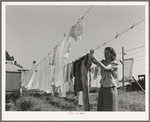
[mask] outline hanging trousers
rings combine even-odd
[[[84,74],[84,76],[83,74],[81,78],[82,80],[83,94],[83,103],[84,111],[90,111],[89,104],[89,95],[88,84],[87,80],[88,82],[87,74]]]

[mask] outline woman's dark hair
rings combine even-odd
[[[110,51],[112,55],[111,59],[112,61],[116,59],[116,54],[115,50],[111,47],[106,47],[105,50],[109,50]]]

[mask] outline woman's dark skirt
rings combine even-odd
[[[97,111],[117,111],[118,103],[118,92],[116,87],[101,87],[99,91],[98,100]]]

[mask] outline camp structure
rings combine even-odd
[[[6,92],[11,92],[15,90],[19,84],[21,80],[21,71],[19,70],[23,69],[17,66],[12,62],[6,62]]]

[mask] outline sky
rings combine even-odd
[[[24,5],[25,4],[17,5],[6,5],[6,31],[5,50],[8,51],[11,56],[13,55],[15,59],[18,63],[22,65],[24,69],[32,69],[32,63],[34,60],[38,63],[46,57],[50,51],[52,51],[57,44],[64,38],[64,33],[68,32],[73,25],[86,13],[89,8],[93,5],[93,6],[84,18],[84,28],[83,33],[80,41],[76,41],[71,38],[71,53],[70,51],[68,62],[73,61],[89,52],[91,48],[96,48],[99,44],[100,46],[116,36],[117,33],[121,33],[129,28],[135,23],[142,22],[137,25],[133,28],[119,36],[105,45],[96,50],[95,49],[95,54],[98,59],[102,59],[103,57],[104,50],[108,45],[114,48],[117,54],[117,61],[122,60],[122,48],[123,46],[126,54],[123,58],[134,58],[133,71],[133,76],[137,78],[137,75],[145,74],[145,69],[146,45],[146,41],[145,26],[146,21],[141,21],[146,18],[144,5],[113,5],[109,4],[105,5],[97,4],[86,5],[82,3],[79,5],[61,5],[63,4],[55,5],[50,4],[42,5],[38,4]],[[119,62],[119,67],[118,74],[120,80],[122,77],[122,66]]]

